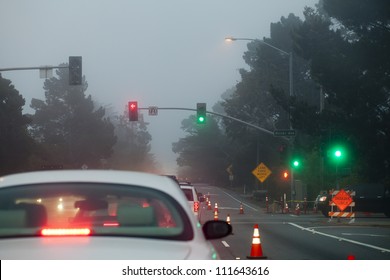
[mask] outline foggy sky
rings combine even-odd
[[[226,36],[257,38],[269,37],[270,24],[279,21],[281,17],[293,13],[302,18],[302,13],[305,6],[313,7],[319,0],[137,0],[115,0],[111,1],[93,0],[0,0],[0,68],[19,67],[29,67],[47,65],[56,66],[62,63],[68,63],[68,56],[83,56],[83,72],[89,85],[86,95],[91,95],[94,101],[119,114],[123,112],[128,101],[137,100],[140,108],[150,106],[196,108],[196,102],[206,102],[208,111],[220,98],[222,94],[241,80],[237,69],[247,68],[242,58],[248,42],[238,41],[228,44],[223,41]],[[192,111],[174,111],[160,110],[157,116],[148,116],[147,111],[143,111],[145,120],[150,123],[148,130],[152,136],[152,151],[165,173],[176,173],[176,156],[172,151],[172,142],[176,142],[185,134],[180,128],[182,120],[190,115]],[[32,98],[44,99],[43,80],[39,78],[39,70],[2,72],[3,77],[12,81],[16,88],[26,101],[24,111],[33,113],[29,107]]]

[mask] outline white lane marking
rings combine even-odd
[[[389,254],[390,250],[388,249],[372,245],[360,242],[345,238],[339,237],[332,235],[320,232],[313,229],[306,228],[293,223],[287,223],[302,230],[308,231],[314,233],[312,234],[317,234],[331,238],[336,239],[339,241],[343,241],[355,244],[362,246],[368,247],[373,249],[378,250],[382,252],[388,252]]]
[[[220,242],[226,247],[230,247],[230,246],[227,242],[223,240],[223,241]]]
[[[224,192],[225,194],[229,196],[236,201],[243,204],[244,205],[249,208],[255,211],[259,211],[255,208],[254,208],[247,204],[242,202],[242,201],[239,200],[234,197],[228,193]]]
[[[384,235],[370,234],[364,234],[348,233],[341,233],[342,235],[353,236],[362,236],[377,237],[389,237],[388,235]]]

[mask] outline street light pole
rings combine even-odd
[[[250,38],[241,38],[230,36],[229,37],[225,37],[225,41],[227,42],[231,42],[240,40],[249,41],[255,41],[268,46],[269,47],[275,50],[276,50],[284,55],[288,55],[289,57],[289,93],[290,99],[293,95],[293,56],[292,51],[290,52],[289,53],[266,42],[262,40]],[[294,193],[294,184],[293,173],[293,169],[292,167],[290,168],[291,172],[291,180],[290,184],[291,192],[291,201],[293,201]],[[290,113],[290,107],[289,105],[288,112],[288,116],[289,128],[292,129]],[[292,148],[292,142],[293,141],[289,142],[289,143]]]
[[[239,38],[230,36],[225,38],[225,41],[230,42],[239,40],[252,41],[256,41],[260,43],[268,46],[276,50],[285,55],[288,55],[289,57],[289,95],[290,97],[293,96],[293,57],[292,52],[289,53],[266,42],[262,40],[250,38]],[[290,126],[291,128],[291,124],[290,122]]]

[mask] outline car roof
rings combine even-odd
[[[176,176],[174,175],[170,175],[164,174],[160,176],[165,176],[171,179],[176,183],[179,184],[179,182]]]
[[[163,177],[152,174],[140,172],[128,171],[104,170],[47,170],[43,171],[36,171],[7,175],[0,178],[0,187],[30,183],[45,183],[62,181],[63,182],[72,182],[76,181],[81,182],[107,182],[122,183],[129,184],[127,183],[148,186],[159,184],[163,181],[170,182],[170,180]],[[144,182],[148,179],[147,183]]]

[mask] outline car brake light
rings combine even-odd
[[[119,225],[119,223],[117,222],[104,222],[103,225],[105,227],[118,227]]]
[[[83,236],[90,235],[91,231],[89,228],[45,228],[41,230],[41,235],[44,236]]]
[[[198,212],[199,208],[199,202],[195,201],[197,202],[194,202],[194,212]]]

